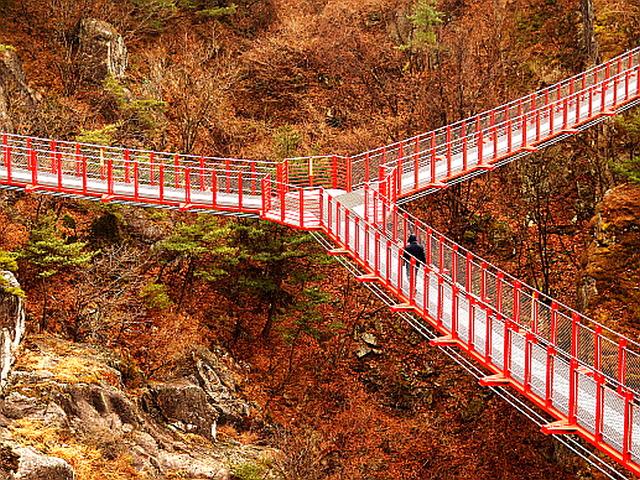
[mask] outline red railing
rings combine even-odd
[[[0,184],[23,187],[29,190],[43,190],[105,200],[172,206],[184,209],[200,209],[259,214],[261,209],[261,178],[274,170],[274,164],[259,162],[206,157],[188,157],[164,153],[77,144],[2,134],[2,143],[4,175],[0,175]]]
[[[383,214],[370,212],[366,218],[343,205],[328,193],[323,192],[322,225],[328,236],[341,247],[371,276],[363,279],[378,279],[399,301],[397,308],[413,310],[444,336],[441,343],[459,346],[495,375],[487,378],[485,384],[509,384],[561,422],[546,426],[546,433],[577,433],[636,473],[640,473],[640,420],[636,403],[640,396],[640,361],[637,344],[514,279],[399,209],[372,190],[369,195],[384,215],[384,222],[377,224],[373,220]],[[413,259],[408,263],[403,260],[404,237],[409,232],[416,234],[425,247],[427,262],[422,266]]]

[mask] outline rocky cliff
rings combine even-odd
[[[273,449],[240,443],[231,432],[240,431],[242,422],[250,422],[248,414],[253,407],[240,396],[232,365],[218,353],[199,351],[186,361],[174,379],[135,391],[126,391],[119,368],[120,360],[111,353],[89,346],[70,343],[50,336],[35,336],[26,343],[0,404],[0,479],[12,480],[129,479],[193,478],[223,480],[247,477],[243,472],[257,472],[261,478],[277,478],[273,472],[278,453]],[[226,425],[224,433],[217,433],[217,425]]]
[[[10,272],[4,271],[0,271],[0,394],[6,385],[9,377],[11,367],[15,359],[18,348],[25,332],[25,311],[22,291],[14,275]]]
[[[579,306],[607,325],[623,333],[640,332],[640,326],[640,260],[640,185],[626,184],[611,189],[605,195],[592,221],[593,240],[588,247],[583,259],[583,265],[578,294]]]

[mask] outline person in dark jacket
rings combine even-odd
[[[416,272],[420,264],[426,264],[426,259],[424,247],[417,242],[417,238],[415,234],[410,234],[408,238],[408,242],[404,249],[403,258],[405,265],[407,278],[411,277],[410,276],[411,270],[411,262],[412,258],[416,258],[416,262],[421,262],[416,264]]]

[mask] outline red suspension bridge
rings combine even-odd
[[[73,143],[2,133],[1,186],[11,188],[133,205],[262,218],[311,232],[361,280],[426,337],[480,378],[480,384],[490,387],[579,454],[589,453],[569,435],[574,433],[635,474],[640,474],[640,345],[522,283],[453,242],[401,209],[399,205],[515,160],[587,128],[640,103],[640,47],[564,81],[497,108],[447,126],[355,156],[326,156],[285,159],[282,163],[238,159],[192,156]],[[402,241],[413,232],[426,247],[426,265],[414,261],[404,264]],[[589,460],[613,478],[615,471],[594,456]]]

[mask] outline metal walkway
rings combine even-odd
[[[484,369],[483,386],[511,388],[552,419],[542,429],[549,434],[576,434],[634,473],[640,475],[640,345],[589,319],[520,282],[441,235],[400,208],[400,204],[493,169],[577,133],[640,102],[640,49],[635,49],[579,75],[495,109],[427,133],[351,157],[331,156],[292,158],[276,162],[192,156],[81,144],[2,133],[1,187],[143,206],[262,218],[296,228],[322,232],[334,246],[329,253],[346,257],[359,269],[358,280],[381,287],[395,302],[390,308],[406,316],[409,312],[422,323],[411,323],[424,334],[421,325],[427,324],[439,335],[431,343],[447,349],[453,346]],[[413,232],[426,247],[427,264],[404,263],[402,256],[404,239]]]

